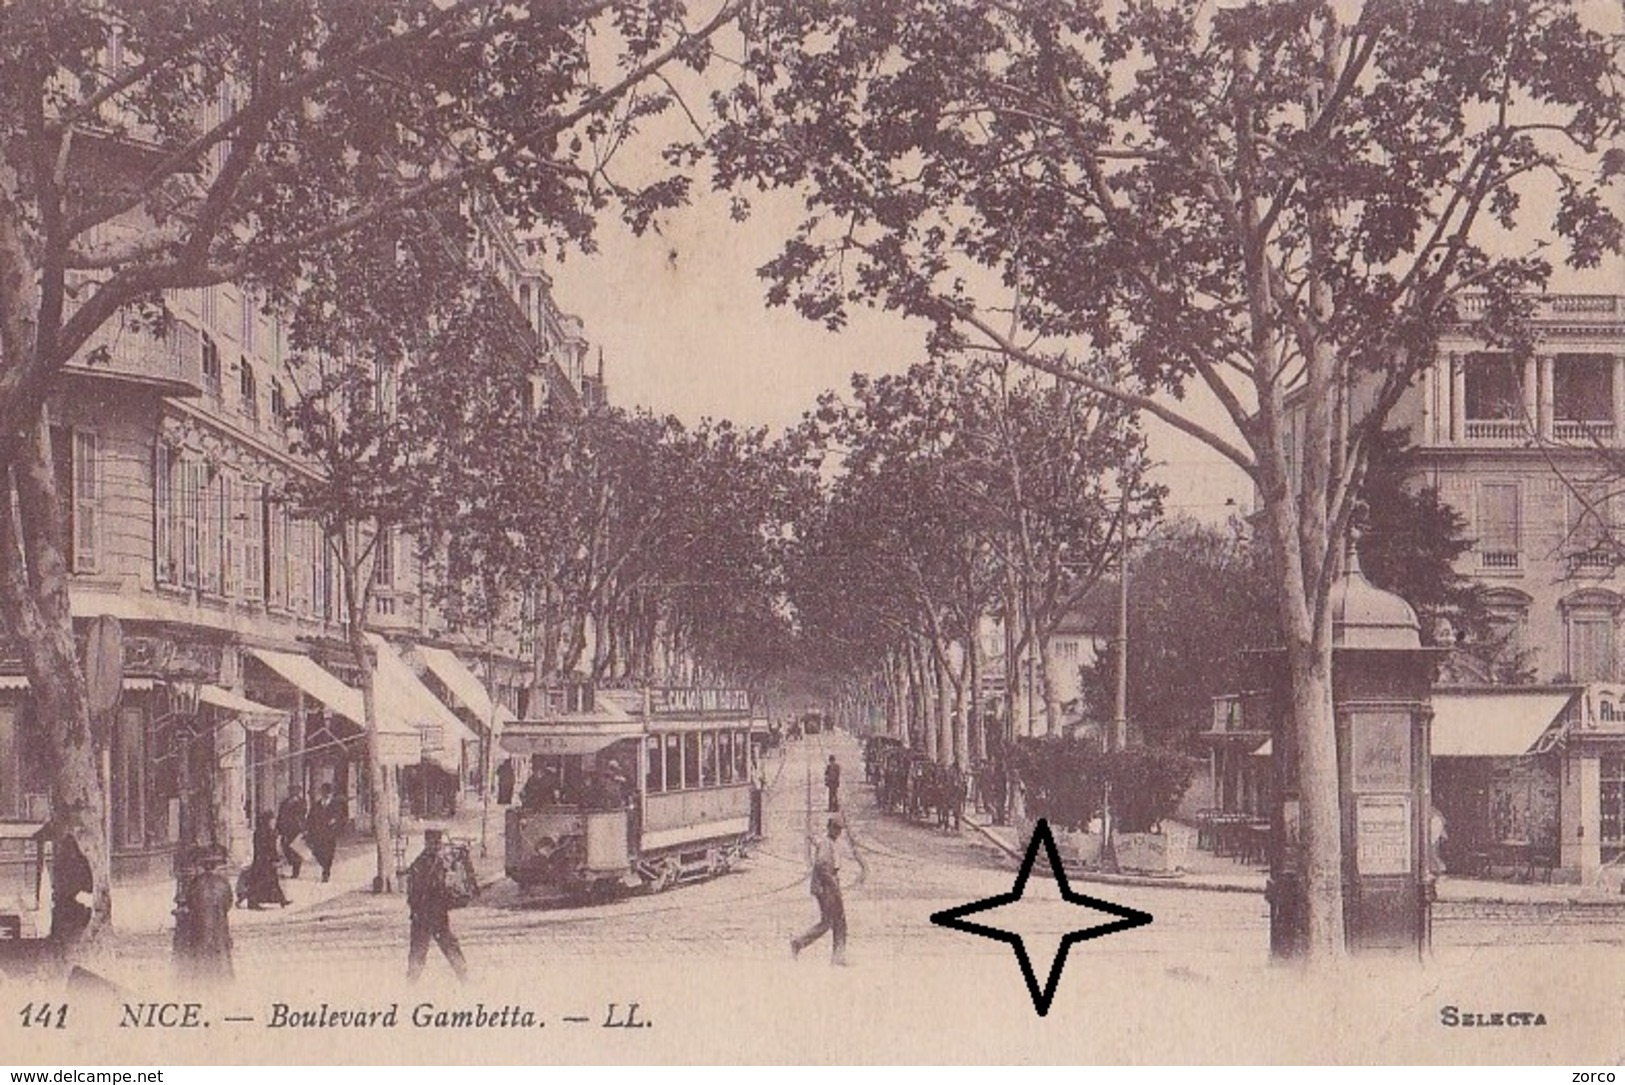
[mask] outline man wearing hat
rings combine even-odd
[[[177,926],[181,936],[176,939],[177,967],[182,976],[207,982],[226,981],[234,977],[229,919],[234,901],[233,886],[221,872],[228,859],[225,847],[211,845],[198,852],[196,861],[200,871],[192,876],[185,891],[182,913],[177,915]]]
[[[467,980],[466,961],[449,922],[450,905],[445,882],[444,830],[432,827],[424,829],[424,849],[408,868],[408,902],[410,914],[410,938],[407,977],[414,981],[424,969],[431,940],[438,945],[459,979]]]
[[[820,907],[819,923],[791,941],[792,956],[798,956],[801,951],[828,932],[832,933],[832,964],[845,965],[846,923],[843,898],[839,878],[839,867],[835,844],[843,830],[842,818],[834,816],[827,820],[827,837],[814,841],[810,837],[808,843],[812,850],[811,892]],[[860,869],[857,885],[867,879],[868,869],[860,851],[849,835],[849,842]]]

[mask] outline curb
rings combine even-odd
[[[1263,886],[1258,887],[1188,880],[1184,875],[1166,876],[1143,876],[1068,869],[1067,876],[1070,881],[1080,881],[1100,884],[1121,885],[1205,892],[1263,895]],[[965,821],[1006,854],[1019,863],[1025,858],[1024,854],[1010,846],[996,835],[989,826],[967,818]]]
[[[1139,876],[1067,869],[1068,880],[1107,884],[1207,892],[1264,894],[1264,888],[1190,880],[1183,876]],[[1434,906],[1553,907],[1625,911],[1625,894],[1616,899],[1607,897],[1525,898],[1495,896],[1439,897]],[[1019,862],[1025,858],[1024,854],[1010,846],[996,835],[989,826],[967,818],[966,822],[1007,855]]]

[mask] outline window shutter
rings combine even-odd
[[[99,569],[100,487],[97,434],[76,430],[73,435],[73,567],[75,572],[94,573]]]
[[[173,515],[170,470],[170,451],[161,441],[155,444],[153,462],[153,557],[155,582],[160,583],[172,583],[175,571],[171,553],[171,519]]]

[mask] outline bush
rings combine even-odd
[[[1179,751],[1143,746],[1105,754],[1090,741],[1046,737],[1017,740],[1012,763],[1025,788],[1027,812],[1034,817],[1046,819],[1054,829],[1081,830],[1102,812],[1104,783],[1111,782],[1116,832],[1145,832],[1175,812],[1194,775],[1193,763]]]

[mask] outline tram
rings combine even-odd
[[[638,691],[596,691],[570,705],[571,710],[505,724],[500,740],[503,752],[528,760],[530,775],[506,816],[506,875],[524,888],[572,896],[610,893],[619,888],[661,892],[683,881],[724,874],[746,855],[746,847],[761,835],[762,797],[754,782],[753,737],[767,728],[754,714],[747,690],[658,688]]]

